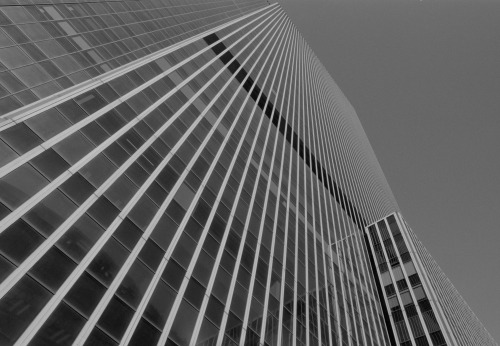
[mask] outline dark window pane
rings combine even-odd
[[[69,100],[55,107],[73,123],[77,123],[78,122],[86,117],[87,117],[87,113],[75,102],[73,100]]]
[[[25,222],[22,220],[17,220],[17,221],[0,234],[0,253],[16,264],[20,264],[42,243],[45,239],[37,232]]]
[[[4,142],[0,140],[0,167],[4,166],[5,165],[15,159],[19,156],[13,149]]]
[[[109,187],[105,194],[113,204],[121,210],[122,210],[138,190],[137,186],[129,179],[124,175],[122,175]]]
[[[167,214],[163,214],[151,235],[151,237],[165,252],[169,245],[177,230],[178,226]]]
[[[190,341],[192,334],[194,326],[193,320],[194,322],[197,317],[198,312],[188,303],[183,299],[173,323],[172,328],[170,332],[170,337],[176,342],[181,345],[188,345]]]
[[[95,190],[95,189],[83,176],[78,173],[75,173],[67,180],[61,185],[60,189],[67,195],[76,203],[79,205],[83,203]]]
[[[141,228],[141,229],[145,231],[158,210],[158,208],[147,195],[143,195],[129,213],[130,219]]]
[[[184,267],[187,268],[190,262],[197,244],[184,232],[179,239],[177,244],[171,256]]]
[[[0,201],[2,202],[11,209],[15,209],[48,184],[48,181],[41,174],[28,164],[24,164],[12,172],[0,179]]]
[[[60,156],[54,151],[54,150],[50,149],[43,152],[31,160],[30,163],[50,180],[54,180],[56,178],[71,166]]]
[[[188,301],[197,309],[199,309],[203,300],[206,288],[200,284],[197,280],[191,278],[189,282],[185,292],[184,297]]]
[[[96,223],[93,219],[86,215],[84,215],[79,218],[61,238],[57,241],[56,246],[59,248],[75,261],[78,262],[84,257],[100,237],[104,231],[104,229]]]
[[[170,310],[176,297],[176,292],[169,286],[165,282],[161,281],[157,284],[157,286],[146,308],[143,316],[160,329],[163,329],[165,323],[170,312]]]
[[[156,271],[157,268],[165,253],[155,242],[150,239],[148,239],[143,248],[139,254],[139,259],[141,259],[151,270]]]
[[[135,246],[137,242],[143,233],[129,218],[125,218],[120,224],[117,229],[114,233],[114,237],[120,241],[125,247],[131,251]]]
[[[105,155],[99,154],[82,168],[80,172],[84,177],[96,187],[98,187],[106,181],[113,173],[117,168]]]
[[[87,213],[95,219],[102,227],[107,228],[114,220],[118,215],[119,211],[106,197],[102,196],[97,199],[89,209]]]
[[[90,142],[84,135],[79,132],[76,132],[71,135],[60,142],[53,146],[54,150],[72,165],[76,163],[91,151],[95,147]]]
[[[39,281],[50,289],[55,292],[71,273],[76,266],[76,263],[69,258],[58,249],[53,247],[30,269],[29,273]]]
[[[110,335],[116,339],[120,340],[128,325],[133,315],[134,311],[121,300],[115,296],[110,302],[107,306],[98,322],[98,326]]]
[[[153,345],[156,344],[160,336],[160,331],[156,328],[151,325],[147,320],[141,319],[128,345],[133,346]]]
[[[167,209],[166,210],[166,214],[167,214],[178,224],[180,224],[183,218],[186,211],[176,202],[175,201],[171,201],[171,202]]]
[[[209,340],[217,340],[219,329],[205,317],[203,320],[200,331],[198,337],[198,342],[201,343],[204,341]]]
[[[34,337],[32,343],[40,346],[65,345],[71,345],[86,321],[83,317],[65,303],[60,303],[56,309]]]
[[[93,346],[97,345],[102,346],[116,346],[119,344],[118,343],[105,333],[98,328],[96,326],[90,334],[84,345],[85,346]]]
[[[7,345],[12,345],[25,330],[47,302],[52,295],[32,278],[26,275],[0,300],[0,311],[2,315],[0,326],[0,334]],[[8,318],[3,317],[5,312],[8,312]]]
[[[186,272],[184,268],[181,267],[178,263],[173,260],[170,260],[167,265],[162,274],[162,279],[166,281],[173,289],[178,290],[181,284],[184,279],[185,272]]]
[[[68,128],[71,124],[67,119],[60,114],[57,110],[53,108],[48,110],[29,119],[25,122],[34,132],[44,140],[46,140],[63,131]]]
[[[23,218],[41,233],[47,236],[53,233],[76,209],[76,205],[59,190],[55,190],[29,211]]]
[[[16,267],[9,261],[3,256],[0,255],[0,284],[5,279],[13,272]]]
[[[89,272],[106,285],[110,284],[126,259],[129,253],[126,249],[113,238],[110,238],[89,266]]]
[[[152,271],[145,266],[141,261],[136,260],[130,268],[122,282],[117,291],[117,295],[126,302],[134,308],[137,307],[144,293],[148,286],[153,275]]]
[[[105,287],[89,274],[84,272],[76,282],[66,296],[64,300],[86,317],[88,318],[104,294],[105,291]]]
[[[224,306],[216,297],[212,295],[209,300],[206,310],[206,316],[214,323],[218,326],[220,325],[224,311]]]
[[[200,253],[199,258],[194,268],[193,275],[196,279],[206,286],[212,272],[214,263],[214,259],[203,250]]]

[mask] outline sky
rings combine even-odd
[[[500,1],[494,0],[280,0],[281,4],[356,110],[406,220],[496,341],[500,342],[500,159]]]

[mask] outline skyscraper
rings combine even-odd
[[[372,249],[370,225],[399,209],[353,109],[281,8],[266,1],[147,0],[143,1],[37,1],[7,0],[0,8],[0,345],[263,345],[435,345],[454,344],[445,326],[439,325],[444,338],[402,338],[389,299],[383,273]],[[417,240],[411,240],[421,257],[417,270],[431,273],[423,287],[439,301],[447,299],[447,290],[436,267]],[[466,318],[454,320],[443,305],[432,301],[433,312],[451,325],[468,322]],[[481,346],[495,343],[483,336]]]

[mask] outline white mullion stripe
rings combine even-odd
[[[349,338],[350,332],[350,321],[347,315],[349,307],[346,305],[349,304],[344,283],[343,284],[344,277],[343,272],[346,272],[346,264],[344,255],[339,256],[339,246],[344,253],[344,251],[341,239],[337,239],[337,233],[341,235],[345,232],[346,227],[344,217],[344,213],[339,211],[342,207],[335,200],[334,196],[330,197],[331,204],[330,208],[335,207],[335,212],[332,213],[337,214],[340,230],[334,234],[335,236],[336,255],[338,259],[339,263],[338,267],[339,271],[340,289],[342,303],[344,307],[344,319],[346,323],[346,331],[348,335],[348,344],[352,346],[352,339]],[[332,172],[333,177],[332,180],[337,183],[337,187],[341,191],[341,186],[338,182],[339,180],[338,176],[337,165],[332,162],[335,156],[331,151],[332,150],[331,145],[335,143],[334,141],[328,141],[326,148],[329,153],[327,161],[330,167],[329,171]],[[336,288],[338,315],[339,342],[343,343],[343,334],[342,334],[340,310],[338,306],[340,300],[338,298],[338,291]]]
[[[364,340],[365,336],[364,333],[361,332],[364,331],[364,326],[361,315],[362,314],[361,305],[361,299],[358,295],[356,290],[354,293],[357,299],[356,301],[358,308],[359,314],[361,319],[360,323],[361,333]],[[352,244],[352,239],[347,240],[351,242],[350,246],[348,246],[348,250],[350,254],[351,262],[351,268],[352,268],[352,261],[353,259],[356,264],[356,268],[360,268],[358,256],[353,256],[353,255],[352,251],[354,251],[354,248]],[[359,269],[358,270],[357,279],[358,283],[354,282],[353,283],[355,287],[361,283]],[[353,195],[349,196],[348,191],[346,194],[351,202],[352,204],[354,200],[352,196]],[[361,231],[355,229],[351,231],[353,235],[357,234]],[[354,222],[351,226],[355,226]],[[356,218],[355,214],[353,217]],[[349,181],[347,178],[345,180]],[[351,269],[351,272],[353,272],[352,269]],[[366,339],[365,342],[366,344]],[[351,249],[352,246],[352,250]]]
[[[221,188],[218,193],[216,199],[201,235],[196,248],[181,285],[178,291],[176,298],[162,332],[158,345],[162,345],[165,343],[176,316],[186,289],[197,261],[205,240],[208,235],[209,229],[225,190]],[[226,175],[221,186],[226,186],[231,176],[230,173],[235,163],[238,156],[238,150],[234,155],[230,167],[226,171]],[[211,168],[204,179],[208,180],[224,150],[221,148],[213,162]],[[218,253],[219,264],[224,250],[224,243],[221,241]],[[254,49],[249,55],[249,57],[255,54],[259,45],[265,41],[262,39],[260,43]],[[228,220],[224,237],[227,239],[228,230],[230,225]],[[222,113],[226,113],[230,106],[232,101],[230,101]],[[246,46],[250,46],[257,37],[256,35]],[[197,331],[193,329],[192,339],[195,339]],[[236,127],[236,120],[233,124],[229,133]],[[229,139],[230,135],[227,135],[223,145],[225,145]],[[240,149],[244,142],[244,136],[240,140]],[[239,116],[243,112],[244,103],[240,109]],[[248,129],[251,122],[250,118],[245,129]],[[193,209],[197,202],[195,199],[192,203]],[[183,222],[186,224],[189,218],[187,216]],[[238,95],[234,93],[232,100]],[[243,83],[241,83],[239,89],[241,90]],[[273,31],[269,30],[266,36]],[[237,75],[237,72],[234,72],[233,77]],[[262,31],[267,30],[267,25]],[[201,196],[202,189],[198,192]],[[250,59],[248,57],[244,64]],[[242,63],[240,69],[244,68]],[[274,26],[278,25],[275,22]]]
[[[332,273],[332,277],[334,289],[334,293],[337,304],[336,305],[337,328],[338,332],[339,340],[343,339],[342,338],[340,319],[340,311],[338,303],[338,297],[337,284],[334,277],[335,273]],[[336,213],[338,218],[342,217],[338,212],[338,207],[337,203],[332,195],[328,193],[325,197],[329,203],[328,204],[333,213]],[[327,144],[324,140],[322,141],[323,145],[322,148],[323,150],[322,155],[325,163],[325,168],[330,162],[331,157],[327,154],[328,148]],[[318,103],[323,109],[323,113],[326,105],[327,100],[323,98],[322,102]],[[331,176],[333,176],[332,180],[336,181],[335,172],[330,168],[328,171],[332,172]],[[334,240],[336,244],[339,240],[337,238],[337,233],[334,229],[333,232],[335,238]],[[336,219],[332,218],[333,226],[335,229],[335,220]],[[338,255],[338,251],[334,253],[337,257],[337,261],[339,261]],[[332,240],[329,235],[329,241],[332,245]],[[334,204],[336,212],[333,212]],[[342,294],[343,287],[341,287],[340,289]],[[332,272],[334,267],[332,262]],[[320,133],[323,128],[320,127]],[[333,253],[331,259],[333,262]],[[331,254],[331,246],[329,249]],[[338,267],[339,271],[342,268]]]
[[[208,62],[199,70],[190,76],[164,96],[154,103],[139,115],[128,123],[118,131],[103,142],[82,158],[61,175],[29,199],[3,219],[0,228],[0,234],[15,221],[36,204],[66,181],[71,175],[66,172],[74,173],[84,166],[135,125],[139,122],[176,92],[193,79],[205,69],[218,59],[218,56]],[[164,125],[162,128],[171,124],[178,118],[173,115]],[[177,113],[186,109],[190,105],[185,103]],[[238,41],[226,49],[229,49],[238,43]],[[187,58],[184,63],[192,59]],[[217,77],[221,72],[216,74]],[[98,112],[101,116],[103,113]]]
[[[233,202],[233,208],[227,223],[218,253],[214,263],[214,268],[211,274],[207,287],[206,293],[204,297],[196,323],[194,332],[190,344],[195,344],[197,340],[199,330],[200,330],[207,306],[218,271],[217,270],[220,264],[225,248],[226,243],[230,232],[231,225],[235,215],[234,211],[236,207],[236,203],[243,187],[241,183],[235,196],[235,202]],[[250,119],[246,126],[236,150],[236,153],[227,171],[231,173],[237,160],[238,153],[243,145],[251,123]],[[248,92],[244,103],[240,109],[239,114],[243,111],[246,104],[251,95]],[[248,74],[244,81],[240,83],[243,85],[250,75],[251,71],[257,66],[254,64]],[[231,175],[227,175],[222,186],[225,186]],[[267,35],[274,31],[269,30]],[[266,46],[262,52],[268,47]],[[263,55],[261,54],[257,60]],[[249,160],[251,160],[251,156],[249,156]],[[245,176],[245,171],[242,176]]]
[[[276,207],[274,217],[273,233],[269,258],[267,278],[265,285],[265,289],[266,293],[264,298],[262,322],[260,334],[260,344],[264,344],[268,310],[270,290],[270,283],[273,271],[275,245],[276,243],[277,223],[280,207],[281,187],[285,153],[286,152],[285,148],[286,138],[284,133],[283,135],[282,146],[281,150],[280,173],[278,180],[278,190],[276,194]],[[272,179],[274,174],[275,155],[278,154],[277,149],[279,138],[279,129],[281,118],[276,126],[276,134],[273,152],[272,162],[268,179],[267,194],[270,195],[270,187],[272,183]],[[280,58],[282,66],[279,83],[276,89],[274,103],[276,111],[278,93],[281,89],[284,74],[285,76],[285,84],[288,76],[285,72],[285,68],[288,56],[290,55],[290,49],[286,49],[286,55],[282,60],[283,52]],[[284,47],[290,47],[291,33],[291,26],[289,21],[287,21],[286,39],[284,41]],[[288,112],[285,118],[283,116],[283,97],[282,99],[279,112],[281,116],[287,124],[288,116]],[[274,113],[271,113],[270,126],[272,126],[272,120]],[[265,215],[262,221],[262,227],[265,221]],[[271,100],[271,92],[268,99]],[[267,210],[263,212],[267,215]],[[281,278],[283,284],[283,278]]]
[[[1,116],[0,121],[4,120],[8,123],[0,123],[0,132],[18,123],[23,122],[34,116],[39,114],[46,110],[86,92],[91,90],[111,80],[138,68],[165,55],[169,54],[194,42],[208,35],[235,24],[263,11],[269,12],[272,8],[278,8],[276,3],[259,9],[199,34],[153,53],[136,61],[131,62],[79,84],[61,91],[43,99]]]
[[[0,168],[0,179],[41,153],[57,144],[90,123],[96,120],[108,112],[137,94],[155,83],[195,58],[203,54],[217,44],[217,41],[175,65],[122,96],[89,116],[47,140],[43,143],[34,148],[10,162],[6,165]],[[148,109],[158,104],[162,103],[189,82],[193,78],[198,74],[193,74],[170,91],[152,105]],[[244,29],[256,21],[272,12],[276,12],[276,8],[263,14],[224,37],[225,39]],[[133,120],[117,132],[123,133]],[[215,57],[204,66],[210,65],[219,58]],[[54,107],[59,104],[50,103],[50,108]],[[118,77],[124,75],[122,74],[115,76]],[[142,66],[142,64],[134,68]]]
[[[284,239],[284,250],[282,262],[281,284],[280,291],[279,305],[278,330],[277,345],[282,345],[283,322],[284,294],[286,282],[285,278],[287,274],[288,239],[289,219],[290,202],[292,171],[293,171],[292,164],[293,146],[291,142],[289,145],[289,156],[288,171],[282,170],[281,174],[288,173],[287,200]],[[287,70],[282,96],[281,109],[282,111],[284,105],[285,95],[287,95],[289,99],[292,94],[291,90],[292,86],[291,79],[293,71],[292,70],[295,61],[297,42],[296,31],[292,28],[288,34],[292,36],[290,46],[292,47],[288,50],[287,61],[288,72]],[[293,132],[294,113],[290,116],[290,102],[288,102],[286,111],[287,123],[291,128]],[[283,156],[282,160],[284,160],[285,154],[287,129],[286,131],[285,129],[283,147]],[[292,117],[292,121],[288,122],[289,117]],[[290,76],[290,83],[287,81]]]
[[[59,302],[69,290],[97,253],[101,249],[128,212],[135,204],[161,171],[168,163],[170,159],[200,121],[206,113],[207,108],[191,126],[178,142],[156,170],[152,173],[146,182],[136,193],[108,229],[80,263],[59,289],[49,302],[37,316],[28,329],[23,334],[16,344],[21,344],[26,340],[30,340],[35,334],[56,307]],[[221,74],[224,70],[221,70],[182,107],[170,120],[175,119]],[[132,164],[137,158],[156,138],[153,136],[139,148],[139,150],[126,162]],[[170,125],[166,123],[157,132],[158,136]],[[113,183],[111,176],[104,185]],[[127,260],[117,277],[126,268]],[[156,224],[148,227],[149,233]],[[145,232],[142,238],[144,243],[149,235],[144,238]],[[176,191],[172,190],[170,195],[174,196]],[[164,201],[163,208],[165,210],[167,206]],[[125,165],[121,167],[123,171],[126,169]],[[134,253],[139,254],[134,252],[129,257],[133,257]],[[111,285],[110,287],[107,292],[111,291]],[[157,217],[156,222],[160,219]],[[163,210],[160,207],[159,211]],[[125,276],[126,270],[123,274]],[[165,201],[169,201],[171,198]]]
[[[321,105],[323,105],[325,104],[320,102]],[[323,95],[322,95],[323,97],[325,96]],[[372,318],[374,317],[373,315]],[[320,128],[321,130],[321,127]],[[368,279],[369,279],[369,278],[368,277]],[[370,306],[371,306],[371,305],[370,304]],[[372,312],[373,314],[373,311]],[[371,336],[371,333],[370,334]],[[378,334],[377,333],[377,335],[378,335]]]
[[[343,217],[345,230],[351,232],[344,238],[347,238],[356,233],[356,230],[351,228],[355,225],[352,221],[346,220],[344,219],[349,218],[347,211],[346,210],[344,214],[343,212]],[[357,262],[357,258],[353,258],[350,246],[346,245],[341,241],[342,250],[347,256],[350,260],[350,269],[346,273],[350,272],[353,273],[352,267],[353,263],[352,264],[353,260]],[[351,297],[351,305],[354,313],[355,309],[353,304],[356,304],[357,309],[361,314],[359,299],[356,292],[349,292]],[[345,189],[343,181],[346,179],[346,175],[341,172],[340,174],[341,178],[340,179],[336,179],[339,187],[344,194],[349,201],[350,197]],[[354,325],[350,327],[354,329],[354,333],[357,339],[359,338],[358,333],[358,328]],[[353,317],[353,322],[355,319],[353,315]],[[337,157],[341,158],[341,156],[337,156]],[[347,222],[347,227],[345,226]],[[357,283],[352,283],[355,285]],[[361,328],[363,327],[361,323]],[[347,251],[344,249],[347,248]]]
[[[310,324],[309,320],[310,316],[309,309],[309,277],[308,273],[309,269],[308,232],[308,220],[307,213],[308,209],[307,202],[307,190],[306,173],[307,169],[305,161],[305,147],[303,151],[304,157],[302,160],[299,155],[298,164],[303,173],[303,190],[298,195],[299,201],[298,205],[300,211],[300,197],[304,202],[304,212],[303,216],[304,222],[304,229],[297,231],[302,231],[304,236],[304,250],[305,258],[304,262],[305,270],[305,296],[306,320],[305,324],[306,332],[306,344],[310,345],[310,340],[309,336],[310,332]],[[298,119],[298,128],[300,132],[298,132],[298,144],[300,148],[300,139],[304,139],[305,125],[304,126],[306,116],[305,111],[304,85],[305,81],[304,72],[304,56],[305,52],[304,50],[303,39],[301,38],[301,44],[299,72],[300,84],[299,82],[300,91]],[[300,174],[297,183],[300,190]],[[304,140],[301,142],[305,145]],[[302,132],[302,136],[299,134]]]
[[[302,129],[304,134],[303,141],[304,145],[309,148],[309,158],[306,158],[306,153],[304,150],[304,168],[306,173],[304,177],[305,195],[306,203],[311,198],[311,206],[306,205],[306,216],[309,214],[307,210],[311,209],[312,220],[311,221],[312,228],[311,230],[306,226],[306,236],[308,236],[310,231],[312,234],[313,248],[312,258],[314,257],[313,265],[314,279],[314,283],[315,289],[308,292],[308,296],[314,294],[316,297],[316,319],[318,344],[321,344],[321,331],[319,315],[320,313],[320,303],[318,281],[318,266],[317,259],[316,236],[316,223],[314,189],[314,182],[313,184],[314,175],[312,171],[312,167],[315,163],[312,160],[311,133],[310,118],[314,116],[311,108],[310,81],[309,65],[307,57],[307,49],[304,49],[303,65],[304,81],[303,85],[304,89],[303,100],[304,98],[304,108],[303,125]],[[305,162],[309,159],[310,167],[306,168]],[[310,196],[307,195],[307,188],[309,182]],[[309,272],[310,268],[306,271]]]
[[[339,302],[337,287],[337,285],[333,271],[334,267],[332,262],[332,268],[331,266],[332,274],[332,286],[334,287],[335,305],[336,309],[335,314],[337,318],[337,332],[339,340],[343,339],[340,326],[340,311],[338,302]],[[333,214],[333,205],[336,205],[336,202],[332,195],[331,195],[328,190],[324,197],[325,208],[328,209],[327,202],[329,200],[330,209],[332,210],[331,214]],[[323,144],[322,149],[323,162],[328,164],[329,160],[326,151],[325,146],[326,142],[322,142]],[[331,259],[333,262],[333,255],[331,249],[332,240],[330,236],[330,232],[328,232],[329,246],[328,250],[331,255]],[[336,219],[332,218],[332,231],[335,238],[335,243],[337,243],[335,228],[335,220]],[[325,100],[319,103],[319,106],[324,107]],[[335,253],[338,261],[338,254],[339,253],[335,252]],[[340,216],[337,211],[338,218]]]
[[[84,203],[45,241],[43,246],[34,251],[0,286],[0,300],[17,282],[45,253],[69,228],[73,222],[87,211],[91,204]],[[93,158],[118,138],[118,133],[116,133],[71,167],[64,173],[43,189],[24,204],[2,221],[0,228],[0,233],[14,222],[33,206],[40,201],[48,194],[54,190]],[[150,146],[179,116],[193,102],[223,71],[219,71],[209,82],[194,95],[190,102],[188,102],[182,107],[154,134],[121,166],[94,192],[94,195],[99,196],[105,193],[112,183],[118,179]],[[134,120],[131,121],[130,128],[149,114],[153,109],[162,103],[161,99],[149,107]],[[120,214],[123,219],[134,205],[129,203],[125,207]],[[208,63],[192,76],[198,75],[203,70],[209,66]],[[164,165],[173,156],[170,152],[165,159]],[[137,193],[131,200],[136,201],[142,196]],[[148,187],[144,185],[138,192],[143,191]],[[182,138],[187,138],[187,133]],[[181,139],[177,144],[182,143]],[[189,82],[188,78],[185,83]],[[168,97],[169,93],[164,98]]]
[[[272,155],[271,164],[270,164],[265,198],[262,208],[262,217],[260,221],[259,232],[257,239],[257,244],[252,268],[250,285],[248,290],[247,303],[242,324],[243,328],[240,338],[239,344],[244,346],[246,335],[246,327],[248,323],[251,306],[253,298],[253,290],[256,277],[256,273],[259,260],[260,251],[263,246],[262,241],[262,236],[264,229],[264,225],[266,218],[267,208],[270,192],[270,187],[276,152],[276,145],[271,149]],[[286,35],[286,30],[284,27],[279,35],[280,47],[276,50],[275,57],[269,66],[268,77],[271,73],[276,62],[276,65],[271,82],[267,99],[262,111],[262,117],[265,117],[265,111],[270,102],[271,92],[278,76],[278,69],[282,60],[283,54],[285,47],[282,35]],[[262,177],[261,177],[266,156],[266,151],[273,126],[272,121],[272,114],[269,122],[265,141],[263,146],[262,153],[252,196],[251,209],[244,228],[247,229],[251,218],[251,212],[255,203],[255,197]],[[266,82],[263,83],[262,89],[266,88]],[[277,61],[276,57],[281,50],[280,56]],[[285,27],[289,25],[287,21]],[[276,133],[276,142],[278,137]]]
[[[309,149],[309,157],[306,158],[307,153],[304,149],[304,167],[305,171],[304,180],[304,186],[306,206],[306,219],[309,214],[308,209],[312,210],[310,212],[312,220],[307,222],[311,224],[311,230],[306,226],[306,235],[309,236],[310,231],[312,234],[312,255],[308,253],[308,266],[309,264],[309,256],[314,258],[312,271],[313,271],[314,283],[309,283],[307,284],[315,287],[307,295],[308,299],[313,293],[316,297],[316,321],[312,323],[316,323],[319,329],[318,317],[319,309],[319,301],[317,281],[318,272],[317,268],[316,239],[316,233],[314,197],[314,192],[312,167],[313,163],[311,159],[310,134],[311,127],[309,123],[310,117],[314,116],[311,111],[310,107],[309,76],[309,69],[307,57],[307,49],[304,49],[303,60],[303,73],[304,77],[303,88],[304,111],[303,116],[303,123],[302,130],[304,135],[303,140],[304,145]],[[309,159],[310,165],[307,169],[305,162]],[[310,302],[308,302],[308,307],[312,312],[312,308]],[[321,343],[321,338],[316,334],[319,343]],[[307,186],[309,186],[310,192],[310,197],[307,193],[308,189]],[[311,205],[308,206],[309,196],[311,200]],[[310,268],[306,271],[309,272]]]
[[[249,220],[248,216],[252,214],[250,207],[247,214],[247,219],[242,233],[240,245],[237,256],[234,272],[232,276],[230,285],[226,299],[226,302],[217,340],[217,344],[222,344],[224,337],[226,324],[229,314],[230,306],[235,287],[235,285],[238,274],[246,238],[248,231],[248,224]],[[257,145],[258,134],[261,130],[264,117],[263,113],[259,121],[251,148],[249,151],[249,157],[242,176],[246,178],[252,160],[252,156]],[[262,68],[259,72],[254,81],[254,84],[248,94],[250,96],[257,86],[257,82],[264,71],[264,67],[267,66],[267,62],[271,58],[271,54],[269,53],[262,64]],[[258,100],[263,93],[263,89],[262,87],[259,96],[254,103],[252,114],[257,114],[256,110],[258,106]],[[272,39],[267,42],[265,49],[263,49],[256,62],[260,60],[266,51],[267,48],[272,41]],[[241,194],[244,185],[242,181],[239,187],[235,198],[238,199]],[[264,86],[266,84],[271,71],[269,70],[264,79]],[[279,40],[276,39],[271,47],[270,52],[274,50],[274,49]],[[255,194],[252,194],[251,200],[249,206],[253,203]],[[275,51],[272,65],[276,59],[277,51]],[[274,30],[273,37],[278,33],[278,30]],[[258,179],[255,180],[255,188],[257,187]],[[244,330],[242,325],[242,334]],[[279,20],[282,22],[283,18]],[[215,273],[213,279],[215,280]],[[259,174],[260,170],[256,173]]]
[[[326,213],[326,194],[329,194],[329,191],[320,185],[318,177],[316,180],[316,186],[318,191],[319,211],[321,226],[321,240],[322,249],[321,247],[324,272],[325,273],[324,278],[327,318],[328,328],[329,328],[328,335],[328,344],[332,346],[333,342],[330,330],[333,328],[330,313],[329,295],[328,288],[329,290],[328,279],[328,268],[326,264],[326,251],[324,239],[324,232],[328,231],[327,235],[328,241],[327,247],[331,243],[329,231],[323,228],[329,225],[323,223],[321,203],[321,195],[323,195],[323,199],[325,211]],[[315,100],[312,104],[313,108],[315,108],[315,114],[319,115],[318,108],[320,108],[322,101],[317,99],[318,91],[318,83],[312,83],[311,86],[312,89],[311,94]],[[320,162],[324,162],[322,157],[323,149],[318,142],[318,147],[315,151],[317,158],[321,158]],[[315,133],[314,138],[319,138],[318,136],[316,127],[312,128]],[[322,188],[323,194],[319,193]],[[320,317],[318,314],[318,321],[320,321]],[[316,142],[314,142],[314,147],[316,147]],[[321,175],[323,172],[319,172]],[[312,133],[310,135],[311,138]],[[326,219],[327,223],[328,219]]]
[[[330,246],[331,242],[332,244],[330,233],[330,228],[328,223],[331,219],[326,218],[327,237],[328,241],[327,248],[325,248],[324,240],[322,243],[324,255],[326,251],[330,256],[330,260],[333,261]],[[328,270],[328,266],[326,266],[326,256],[323,257],[325,272],[325,282],[326,288],[325,292],[326,298],[328,303],[329,297]],[[324,189],[323,198],[323,202],[325,213],[328,209],[327,202],[327,197],[330,193],[328,189]],[[330,310],[330,304],[327,303],[328,322],[329,328],[332,329],[333,327],[330,315],[332,313]],[[318,151],[321,154],[316,157],[322,157],[321,162],[325,162],[323,157],[324,153],[323,152],[324,148],[321,146]],[[332,282],[332,286],[334,287],[334,295],[336,295],[335,280],[332,273],[330,273]],[[331,337],[331,333],[329,333],[329,343],[331,346],[334,342]],[[338,320],[339,313],[338,308],[338,304],[336,304],[336,315]],[[332,218],[332,228],[334,228],[334,221]],[[337,324],[337,330],[339,334],[340,331]],[[335,298],[335,302],[338,302],[337,298]],[[320,216],[321,214],[321,207],[320,209]],[[330,299],[334,299],[333,297]],[[317,105],[320,106],[320,104]],[[324,230],[321,231],[324,232]]]
[[[357,299],[356,298],[356,303],[359,313],[360,319],[362,314],[360,301],[361,301],[360,297],[358,297],[357,292],[351,292]],[[353,259],[357,264],[357,256],[353,256],[352,252],[350,252],[351,247],[348,247],[349,252],[350,254],[349,258],[351,259],[351,272],[353,272],[352,269],[352,265]],[[361,321],[360,326],[363,330],[364,328],[362,321]],[[360,333],[362,334],[362,339],[364,340],[365,338],[364,333]],[[360,282],[361,282],[359,276],[359,271],[357,280]],[[353,231],[355,232],[351,234],[355,234],[356,230]],[[355,281],[353,284],[356,285]],[[358,336],[358,341],[359,339],[359,334]],[[365,342],[366,345],[366,339],[364,342]],[[356,266],[359,267],[359,265]],[[355,317],[357,316],[352,316]]]
[[[316,165],[317,155],[318,152],[315,141],[310,138],[318,138],[313,134],[315,128],[312,123],[319,114],[315,108],[317,101],[314,96],[313,87],[315,83],[312,81],[312,64],[309,58],[309,63],[306,64],[307,68],[307,84],[306,82],[307,92],[308,108],[310,113],[308,117],[308,138],[310,155],[315,154],[316,159],[314,162],[310,159],[311,165],[310,180],[312,197],[313,221],[314,232],[319,234],[321,239],[321,249],[318,249],[316,245],[316,235],[314,235],[314,262],[316,270],[316,305],[317,313],[318,335],[319,345],[322,341],[321,306],[321,301],[319,285],[319,265],[323,265],[323,271],[325,274],[325,297],[328,297],[327,291],[329,286],[326,283],[326,274],[327,270],[324,264],[325,259],[324,256],[325,254],[323,248],[324,244],[323,225],[323,221],[321,217],[320,190],[324,188],[319,183],[319,176],[321,173]],[[318,202],[319,228],[319,230],[316,230],[316,202]],[[330,327],[330,319],[328,303],[326,308],[327,314],[327,322]],[[322,263],[318,263],[318,251],[321,251]],[[316,166],[316,175],[313,174],[312,169],[312,165]],[[307,50],[309,56],[311,50]],[[329,340],[324,340],[325,344]],[[316,186],[316,190],[315,192],[314,186]]]
[[[192,158],[169,195],[151,222],[144,234],[146,235],[143,242],[137,244],[133,252],[116,277],[103,297],[74,343],[78,345],[79,341],[83,342],[91,332],[93,327],[97,321],[118,288],[133,262],[137,256],[166,209],[175,195],[179,187],[182,185],[185,178],[210,139],[211,135],[215,132],[224,115],[221,115]],[[174,149],[178,149],[183,144],[187,138],[224,91],[234,79],[234,76],[225,85],[200,115],[195,123],[191,126],[187,132],[178,142]],[[180,225],[165,254],[163,259],[168,259],[174,250],[181,235],[183,228],[187,222],[187,217]],[[226,70],[222,69],[205,85],[205,88],[193,96],[188,105],[201,94],[204,89],[213,83],[217,77]],[[186,215],[190,214],[195,207],[195,203],[201,194],[202,190],[200,189],[187,212]],[[246,34],[242,38],[235,42],[235,44],[239,42],[245,37],[249,35],[261,25],[258,25]],[[157,279],[161,276],[161,271],[157,270],[153,279]],[[162,261],[161,266],[163,271],[167,261]],[[230,62],[234,61],[239,54],[237,54]],[[208,180],[208,176],[204,180],[204,184]],[[266,29],[262,27],[261,32]]]
[[[300,233],[299,224],[299,213],[300,193],[299,189],[300,169],[299,161],[300,163],[299,147],[295,152],[295,191],[295,247],[294,270],[294,291],[293,314],[293,346],[297,345],[298,332],[297,328],[298,318],[298,290],[299,280],[298,276],[299,272],[299,231]],[[295,62],[294,85],[294,95],[290,99],[294,99],[293,103],[294,123],[291,125],[298,137],[299,129],[299,110],[300,106],[299,102],[300,98],[300,91],[299,87],[300,79],[300,54],[302,47],[300,44],[300,35],[297,39],[297,52]],[[295,126],[297,123],[297,128],[295,131]],[[293,136],[292,138],[292,145],[293,143]]]

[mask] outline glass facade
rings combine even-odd
[[[38,1],[6,0],[0,7],[0,345],[390,345],[395,338],[383,291],[391,290],[379,282],[377,266],[366,243],[365,226],[399,209],[353,109],[279,5],[257,0],[222,1],[172,0],[120,1]],[[393,234],[386,248],[385,268],[407,265],[410,256],[401,237]],[[424,310],[415,304],[402,316],[415,322],[406,330],[417,340],[429,326],[420,322]],[[403,295],[412,287],[421,287],[418,276],[401,273],[391,289]],[[414,290],[413,301],[427,292]]]

